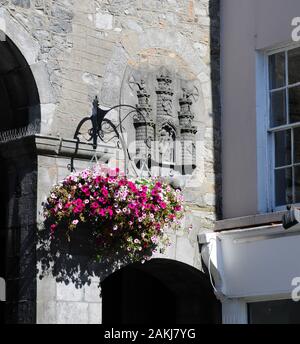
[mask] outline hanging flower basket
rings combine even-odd
[[[120,174],[118,169],[108,172],[107,170],[87,169],[82,172],[70,175],[52,189],[44,207],[45,226],[49,231],[49,235],[52,242],[69,242],[72,248],[80,247],[99,261],[115,256],[121,259],[125,257],[132,262],[148,260],[157,251],[163,252],[170,243],[166,232],[170,227],[176,229],[183,217],[184,210],[182,193],[156,178],[146,179],[131,179]]]

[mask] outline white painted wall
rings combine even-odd
[[[257,93],[256,84],[261,81],[261,73],[256,73],[257,68],[256,64],[257,52],[291,42],[291,35],[292,29],[291,22],[293,17],[300,17],[300,0],[222,0],[221,5],[221,80],[222,102],[222,157],[223,179],[223,208],[224,218],[236,217],[250,215],[269,210],[264,206],[262,206],[258,190],[261,185],[258,179],[260,168],[257,164],[257,139],[259,124],[256,119],[257,96],[261,96],[261,92]]]

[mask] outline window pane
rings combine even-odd
[[[285,53],[283,52],[281,53],[275,54],[270,56],[269,59],[269,77],[270,89],[273,89],[282,87],[286,85],[285,80]]]
[[[299,87],[294,87],[289,89],[289,113],[290,123],[300,122],[300,87],[298,86]]]
[[[293,130],[294,134],[294,163],[300,163],[300,128],[296,128]]]
[[[275,166],[278,167],[286,166],[291,164],[291,132],[292,131],[289,130],[285,131],[275,132]]]
[[[294,168],[295,182],[294,180],[295,186],[295,201],[296,203],[300,203],[300,166],[298,166]]]
[[[286,118],[286,94],[285,90],[280,90],[282,91],[276,91],[271,93],[270,98],[270,119],[271,127],[273,127],[283,125],[287,123]]]
[[[289,79],[289,84],[293,84],[299,82],[300,82],[300,48],[295,49],[291,50],[288,53],[288,65],[289,73],[288,71]]]
[[[291,167],[286,169],[275,170],[275,178],[276,202],[276,206],[280,206],[293,203],[292,192],[292,171]]]

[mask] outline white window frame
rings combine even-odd
[[[262,51],[257,51],[256,60],[256,92],[257,144],[257,168],[258,190],[258,212],[263,213],[268,212],[281,211],[286,209],[286,205],[282,206],[276,206],[275,201],[275,175],[274,171],[275,165],[275,145],[273,132],[283,128],[300,127],[300,123],[293,125],[294,124],[289,124],[271,129],[269,124],[270,118],[270,104],[269,73],[269,56],[277,53],[284,52],[300,47],[300,43],[290,43],[270,49]],[[284,88],[288,89],[288,83]],[[286,62],[286,68],[288,68],[287,61]],[[300,206],[298,202],[295,206]]]

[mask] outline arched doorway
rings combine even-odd
[[[0,112],[1,116],[0,127],[0,131],[5,131],[18,129],[27,127],[30,124],[34,124],[35,128],[39,131],[40,115],[40,103],[39,96],[36,84],[30,68],[22,54],[10,39],[7,36],[4,41],[0,41]]]
[[[4,41],[0,41],[0,178],[1,182],[0,199],[0,276],[5,278],[7,299],[5,303],[0,302],[0,321],[6,323],[18,323],[35,322],[36,283],[35,278],[36,271],[35,248],[37,183],[36,178],[37,164],[33,134],[39,131],[40,119],[40,102],[37,87],[29,65],[19,50],[7,36]]]
[[[114,273],[104,280],[101,285],[103,302],[102,310],[103,324],[143,324],[148,325],[171,324],[212,324],[221,322],[221,307],[213,292],[208,277],[200,271],[190,266],[180,262],[167,259],[154,259],[144,264],[132,264]]]

